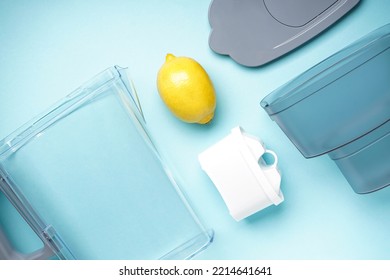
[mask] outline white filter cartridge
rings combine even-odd
[[[234,127],[230,134],[200,154],[199,159],[202,168],[208,175],[220,193],[233,218],[238,221],[247,217],[273,204],[276,205],[280,204],[284,199],[283,195],[280,189],[281,175],[277,167],[277,156],[273,151],[265,149],[261,140],[247,134],[239,127]],[[266,154],[273,158],[273,162],[269,163],[263,159]]]

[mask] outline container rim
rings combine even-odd
[[[51,106],[46,110],[21,126],[0,141],[0,159],[6,157],[10,152],[12,153],[16,151],[27,143],[37,135],[58,121],[70,114],[78,108],[92,99],[99,94],[102,89],[115,80],[121,80],[129,93],[135,106],[136,116],[140,121],[144,121],[144,118],[138,97],[132,82],[122,78],[126,68],[115,65],[102,71]]]
[[[260,104],[266,111],[270,115],[280,112],[290,107],[311,95],[316,93],[324,85],[318,82],[330,75],[333,71],[345,66],[347,69],[343,72],[352,70],[352,67],[357,67],[363,64],[370,59],[390,48],[390,23],[374,30],[318,63],[275,90],[262,99]],[[374,48],[384,41],[384,47],[377,49]],[[340,76],[335,76],[331,81],[335,81]],[[362,56],[369,53],[369,59]]]

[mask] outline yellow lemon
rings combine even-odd
[[[175,116],[185,122],[205,124],[212,120],[216,106],[216,94],[212,83],[207,73],[201,65],[192,58],[184,57],[176,57],[171,54],[167,54],[165,62],[159,70],[157,78],[157,87],[161,98],[166,105]]]

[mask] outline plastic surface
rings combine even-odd
[[[191,257],[209,244],[212,238],[212,233],[205,230],[191,209],[169,171],[157,151],[147,131],[140,106],[133,88],[126,78],[124,70],[118,67],[113,67],[103,72],[68,96],[58,104],[0,142],[0,189],[14,205],[45,244],[60,258],[95,259],[186,259]]]
[[[25,254],[21,253],[14,249],[11,243],[8,239],[6,235],[0,227],[0,260],[30,260],[47,259],[52,258],[56,255],[55,254],[51,248],[45,245],[39,250],[33,252],[29,254]]]
[[[390,119],[390,86],[389,82],[390,72],[390,25],[386,25],[376,30],[310,69],[290,82],[271,93],[261,101],[261,105],[278,124],[305,157],[314,157],[336,149],[352,141],[378,127]]]
[[[264,0],[264,4],[268,11],[275,19],[281,23],[291,27],[300,27],[308,23],[313,20],[319,15],[325,12],[333,6],[338,0],[323,0],[319,1],[307,0]]]
[[[390,182],[390,146],[387,136],[390,131],[388,123],[390,119],[390,23],[374,31],[310,69],[290,82],[271,93],[261,101],[261,105],[276,122],[305,157],[312,157],[327,153],[334,159],[356,192],[361,193],[367,193],[387,186]]]
[[[284,199],[283,195],[280,189],[281,176],[277,166],[277,156],[273,151],[265,149],[263,143],[258,139],[242,131],[240,127],[233,128],[230,134],[200,154],[199,159],[202,169],[206,172],[217,188],[225,202],[228,208],[230,213],[235,220],[239,221],[273,204],[276,205],[280,204]],[[266,153],[272,157],[272,162],[268,164],[263,158]]]
[[[244,0],[240,1],[232,0],[214,0],[209,9],[209,20],[212,30],[209,39],[210,48],[217,53],[231,56],[235,61],[243,65],[253,67],[265,64],[285,54],[319,34],[342,17],[357,4],[360,0],[297,0],[293,1],[285,0]]]
[[[329,156],[334,160],[350,184],[353,188],[355,192],[363,194],[378,190],[390,185],[390,121],[387,122],[373,131],[354,141],[330,153]]]

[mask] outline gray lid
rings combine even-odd
[[[209,13],[209,20],[212,30],[209,39],[210,48],[217,53],[231,56],[237,62],[243,65],[252,67],[262,65],[283,55],[304,43],[320,33],[339,19],[355,6],[360,0],[297,0],[293,1],[285,0],[240,0],[214,0],[210,6]]]

